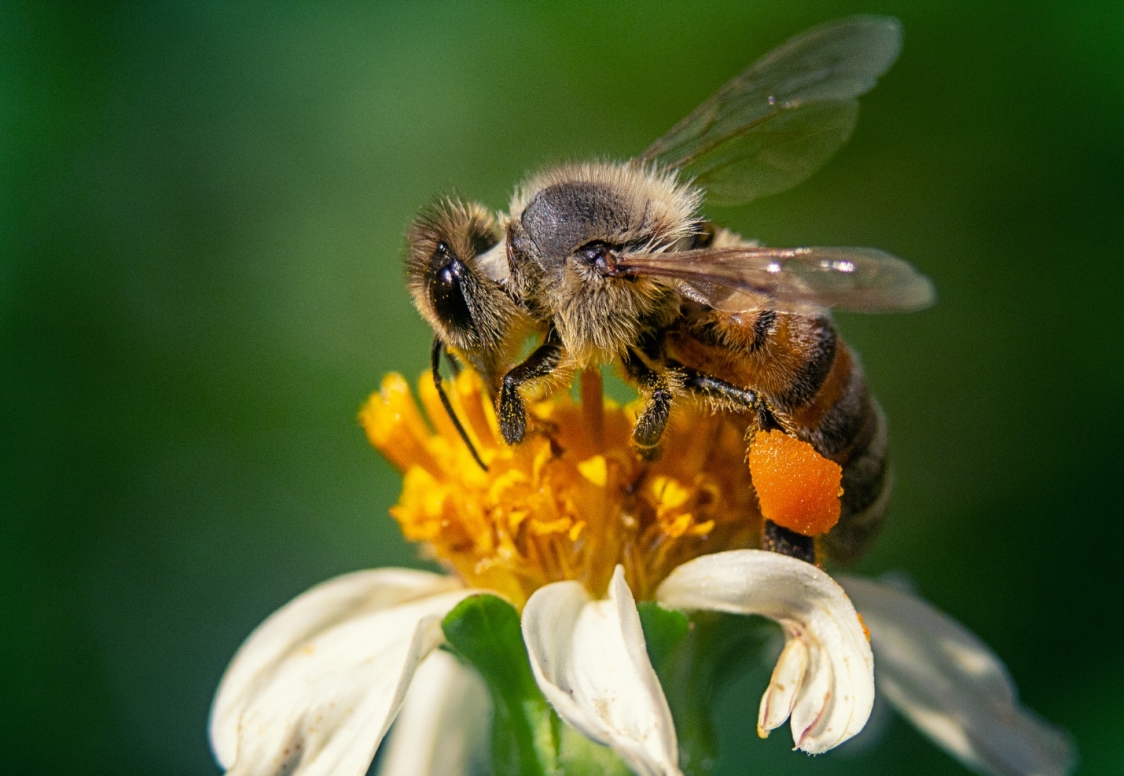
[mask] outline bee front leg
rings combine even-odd
[[[535,379],[547,376],[557,368],[562,355],[562,344],[555,330],[551,329],[543,342],[525,361],[511,369],[503,378],[497,402],[497,413],[501,432],[506,443],[513,445],[522,442],[525,436],[527,420],[525,406],[519,391],[520,386]]]

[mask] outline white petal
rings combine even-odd
[[[880,694],[931,738],[977,772],[998,776],[1062,776],[1072,769],[1075,756],[1066,734],[1042,721],[1018,703],[1016,689],[1003,663],[970,631],[919,598],[884,584],[853,577],[840,577],[840,581],[850,593],[869,628],[876,656],[876,678]]]
[[[770,685],[762,696],[759,710],[758,733],[761,737],[766,737],[768,732],[782,725],[791,716],[809,661],[809,652],[806,642],[801,639],[790,639],[785,645],[778,659],[771,678]]]
[[[395,716],[419,660],[441,642],[440,618],[472,591],[461,589],[455,580],[429,573],[395,569],[385,569],[345,575],[315,587],[280,609],[258,628],[237,653],[220,686],[212,710],[211,727],[212,745],[221,764],[237,774],[272,774],[280,772],[303,776],[364,774],[383,735]]]
[[[636,605],[621,569],[618,565],[610,584],[608,599],[594,601],[579,583],[570,581],[553,583],[537,590],[527,602],[522,617],[522,628],[534,675],[542,691],[562,719],[589,738],[609,746],[640,776],[679,775],[677,745],[672,718],[662,689],[650,663]]]
[[[796,747],[814,755],[828,750],[860,732],[869,717],[874,697],[873,660],[863,627],[846,593],[830,576],[812,564],[775,553],[757,550],[738,550],[702,556],[677,567],[657,589],[657,600],[666,606],[683,610],[711,610],[765,616],[778,622],[784,630],[787,645],[763,699],[759,722],[763,733],[783,722],[791,706],[791,727]],[[789,683],[795,678],[800,686],[793,698]],[[806,655],[790,645],[795,640],[802,642]],[[807,667],[798,678],[801,663]]]
[[[463,776],[487,771],[491,708],[491,702],[486,685],[477,672],[465,666],[448,653],[438,650],[428,657],[419,667],[386,743],[378,776]]]

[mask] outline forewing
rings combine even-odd
[[[678,280],[687,296],[717,309],[730,312],[767,308],[799,312],[823,306],[853,312],[906,312],[926,308],[936,300],[932,282],[905,261],[879,250],[859,247],[826,247],[782,248],[748,247],[727,249],[709,249],[632,255],[618,262],[616,268],[620,273]]]
[[[786,42],[734,78],[640,155],[639,159],[678,169],[707,189],[711,203],[730,206],[789,188],[810,176],[848,139],[857,119],[857,97],[873,87],[878,77],[890,67],[900,51],[901,34],[899,22],[888,17],[856,16],[821,25]]]

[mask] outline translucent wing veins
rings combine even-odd
[[[899,55],[901,27],[894,18],[856,16],[821,25],[786,42],[739,74],[640,155],[639,159],[678,169],[709,190],[712,203],[736,204],[795,185],[813,173],[847,140],[855,122],[855,98],[869,90]]]
[[[876,249],[856,247],[822,247],[788,248],[747,247],[724,249],[710,249],[630,255],[616,264],[619,273],[668,278],[685,284],[684,293],[689,297],[721,310],[733,312],[770,307],[798,311],[816,307],[827,307],[856,312],[903,312],[921,309],[934,303],[935,293],[931,281],[903,260]]]

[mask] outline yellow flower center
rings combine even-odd
[[[425,543],[433,557],[450,567],[470,586],[494,590],[519,606],[539,587],[558,580],[578,580],[595,596],[604,595],[616,564],[623,564],[629,585],[639,599],[651,598],[657,585],[679,564],[695,557],[724,550],[758,546],[762,522],[745,462],[745,418],[709,412],[686,403],[676,406],[661,443],[666,453],[656,462],[639,458],[630,441],[637,405],[620,406],[602,396],[600,375],[588,372],[581,378],[582,402],[576,403],[567,395],[530,405],[527,439],[515,447],[504,444],[491,403],[477,374],[466,369],[449,385],[451,402],[489,470],[478,467],[444,410],[429,374],[419,380],[419,396],[429,422],[425,421],[404,377],[391,373],[359,413],[370,442],[404,475],[403,492],[391,511],[407,540]]]

